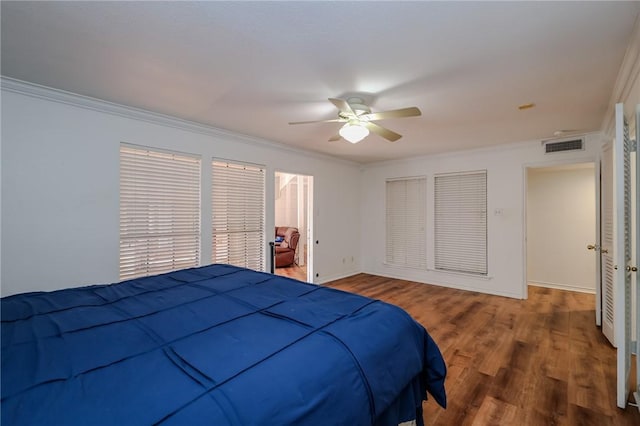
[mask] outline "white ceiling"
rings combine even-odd
[[[177,117],[363,163],[544,138],[561,129],[597,130],[601,127],[620,66],[640,8],[640,2],[152,2],[1,2],[1,75]],[[422,110],[423,116],[377,122],[405,136],[393,144],[373,134],[355,146],[343,140],[331,143],[326,140],[337,132],[340,123],[289,126],[288,121],[336,119],[337,110],[326,98],[360,94],[377,111],[416,106]],[[517,105],[532,102],[537,107],[519,112]]]

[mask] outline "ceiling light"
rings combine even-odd
[[[339,131],[340,136],[341,136],[348,141],[355,144],[365,138],[369,134],[369,130],[361,125],[358,120],[351,120],[343,126]]]

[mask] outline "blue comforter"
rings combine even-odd
[[[1,360],[1,420],[4,425],[141,424],[210,425],[283,424],[352,425],[393,424],[417,418],[420,425],[421,403],[428,391],[442,407],[446,405],[444,386],[445,366],[438,348],[425,330],[400,308],[361,296],[227,265],[212,265],[114,284],[11,296],[2,299]]]

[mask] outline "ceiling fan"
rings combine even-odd
[[[346,100],[334,98],[328,98],[338,109],[338,118],[327,120],[312,121],[290,122],[291,125],[298,124],[304,124],[326,122],[338,122],[345,123],[338,133],[329,139],[329,141],[338,141],[341,137],[352,143],[356,143],[368,136],[369,132],[375,133],[392,142],[396,141],[403,136],[373,122],[384,119],[420,116],[422,112],[416,107],[412,107],[374,113],[370,109],[361,98],[353,97]]]

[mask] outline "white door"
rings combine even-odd
[[[636,391],[634,394],[636,404],[640,403],[640,356],[638,348],[640,344],[640,276],[638,273],[638,268],[640,265],[640,252],[639,248],[640,236],[640,202],[639,198],[640,186],[640,104],[636,106],[636,120],[635,124],[636,128],[635,161],[636,184],[635,189],[635,204],[636,222],[635,251],[636,255],[635,264],[630,267],[632,274],[635,274],[635,280],[636,286],[635,290],[636,294],[635,306],[631,313],[635,312],[636,350]]]
[[[616,207],[614,221],[615,242],[614,253],[614,318],[615,344],[617,348],[617,406],[625,409],[630,386],[631,346],[631,260],[632,246],[631,223],[631,171],[630,160],[631,142],[629,136],[629,128],[624,115],[623,104],[616,104],[615,112],[616,134],[614,145],[614,202]]]

